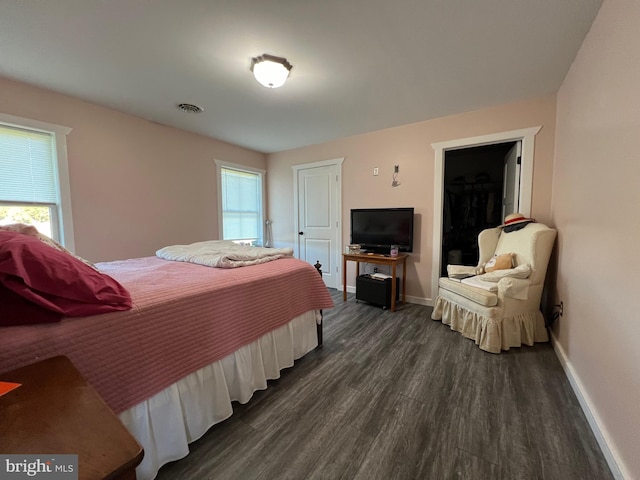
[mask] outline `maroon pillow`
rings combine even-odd
[[[34,318],[49,318],[50,322],[55,317],[42,314],[41,308],[58,315],[58,319],[64,316],[83,316],[130,309],[132,304],[128,291],[113,278],[97,271],[71,255],[53,248],[34,237],[10,231],[0,231],[0,285],[15,295],[0,291],[2,299],[9,299],[8,305],[0,307],[0,326],[35,323]],[[18,301],[16,296],[28,302]],[[32,309],[35,304],[39,309]]]
[[[51,323],[60,321],[63,317],[62,313],[55,312],[42,307],[25,299],[7,288],[3,285],[0,285],[0,326],[21,325],[44,323]]]

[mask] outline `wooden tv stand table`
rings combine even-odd
[[[406,302],[406,266],[407,254],[399,254],[394,257],[387,255],[362,253],[360,254],[349,254],[343,253],[343,301],[347,301],[347,261],[352,261],[356,262],[356,277],[359,277],[359,263],[367,263],[389,265],[392,267],[392,277],[391,281],[392,285],[391,298],[391,311],[395,311],[396,303],[396,273],[397,265],[401,264],[403,273],[401,285],[402,287],[402,303]]]
[[[67,357],[57,356],[5,373],[0,373],[0,381],[23,384],[0,397],[0,452],[4,454],[32,454],[46,456],[69,454],[78,455],[78,480],[106,479],[111,480],[135,480],[135,469],[143,457],[143,449],[131,435],[113,412],[92,387],[88,385]]]

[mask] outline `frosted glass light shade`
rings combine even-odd
[[[264,54],[258,57],[252,59],[251,69],[257,81],[264,86],[268,88],[277,88],[282,86],[286,81],[292,67],[290,63],[284,58]]]

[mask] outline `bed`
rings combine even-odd
[[[98,271],[114,279],[130,293],[132,309],[64,319],[56,322],[0,327],[0,373],[55,355],[67,355],[145,449],[145,456],[137,471],[138,480],[153,479],[162,465],[188,455],[188,444],[201,436],[213,425],[232,415],[232,401],[246,403],[255,391],[267,388],[267,380],[279,378],[281,369],[293,366],[294,361],[318,347],[322,318],[321,311],[334,305],[319,273],[308,263],[289,257],[240,268],[213,268],[186,262],[169,261],[155,256],[97,264]]]

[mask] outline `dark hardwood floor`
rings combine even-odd
[[[275,479],[514,479],[603,480],[613,478],[550,343],[518,348],[496,355],[483,352],[471,341],[430,318],[431,308],[412,304],[401,305],[395,313],[355,301],[353,294],[343,303],[342,292],[331,291],[337,307],[325,312],[324,347],[305,356],[245,405],[234,403],[234,416],[210,429],[201,439],[191,445],[190,456],[161,468],[158,479],[270,480]]]

